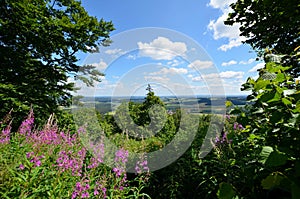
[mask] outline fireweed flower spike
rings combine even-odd
[[[75,185],[75,189],[72,194],[72,197],[70,198],[74,199],[78,196],[81,196],[81,198],[89,198],[89,195],[88,190],[90,189],[90,185],[88,183],[89,181],[88,180],[84,180],[81,184],[81,182],[77,182]]]
[[[33,126],[34,122],[34,118],[33,109],[31,109],[28,116],[26,120],[23,121],[19,128],[19,132],[20,134],[29,136],[32,132],[31,133]]]
[[[141,160],[137,161],[135,168],[135,170],[136,174],[140,174],[145,172],[149,172],[148,163],[147,158],[145,154],[143,154],[140,159]]]
[[[1,135],[0,136],[0,144],[8,144],[10,139],[11,127],[11,121],[8,126],[3,130],[2,131]]]

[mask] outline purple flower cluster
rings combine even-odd
[[[56,161],[56,166],[60,168],[62,172],[66,171],[67,170],[71,170],[73,176],[81,176],[82,168],[84,163],[84,159],[86,154],[86,150],[84,147],[79,151],[78,150],[77,154],[70,150],[66,152],[67,151],[61,151],[60,150],[58,159]]]
[[[239,124],[236,122],[235,121],[233,128],[235,130],[242,130],[245,128],[240,124]]]
[[[20,134],[28,136],[31,135],[34,122],[34,118],[33,109],[31,109],[29,114],[27,118],[28,119],[25,119],[22,123],[19,128],[19,132]]]
[[[80,196],[82,198],[89,198],[89,194],[88,190],[90,189],[90,186],[88,182],[89,182],[88,180],[84,180],[81,184],[81,182],[77,182],[75,186],[75,190],[73,191],[72,196],[71,198],[74,199],[78,196]]]
[[[30,161],[19,165],[18,169],[21,171],[27,168],[46,166],[48,161],[44,158],[50,156],[55,161],[51,163],[51,167],[60,172],[65,172],[75,177],[78,181],[73,189],[72,198],[89,198],[90,181],[94,182],[90,175],[85,173],[97,168],[100,164],[104,162],[105,148],[103,141],[95,145],[91,145],[88,149],[93,151],[93,157],[90,158],[89,162],[84,162],[89,158],[86,158],[87,149],[81,144],[79,135],[87,133],[86,132],[85,128],[80,128],[76,133],[72,135],[68,132],[60,132],[58,127],[54,121],[53,116],[50,117],[47,123],[41,131],[33,130],[34,120],[33,110],[31,110],[27,118],[21,124],[18,131],[19,140],[21,145],[27,145],[31,148],[29,152],[26,153],[26,158]],[[122,148],[115,152],[114,165],[114,169],[107,171],[110,173],[103,175],[104,179],[112,179],[114,190],[121,191],[127,186],[126,164],[128,160],[129,152]],[[90,186],[94,189],[94,196],[103,198],[107,198],[107,189],[105,186],[109,182],[100,179]],[[139,174],[145,172],[149,172],[147,158],[144,154],[136,164],[136,173]],[[6,128],[1,131],[0,138],[0,144],[5,144],[10,142],[11,123]],[[109,191],[114,191],[110,189]]]
[[[128,151],[122,148],[115,152],[115,157],[114,162],[115,160],[115,166],[112,170],[115,174],[117,178],[122,178],[118,185],[115,186],[115,189],[123,190],[127,179],[126,170],[126,162],[128,161],[128,157],[129,155]]]
[[[11,126],[11,122],[6,128],[2,130],[0,137],[0,144],[8,144],[10,140]]]
[[[229,144],[233,141],[230,139],[229,141],[227,137],[228,132],[223,132],[220,138],[218,135],[215,139],[215,145]]]
[[[91,158],[90,166],[89,164],[88,167],[90,169],[96,168],[100,163],[103,163],[103,161],[105,153],[104,149],[104,145],[105,144],[101,143],[96,145],[91,144],[90,148],[91,148],[92,151],[93,149],[93,153],[94,157]]]
[[[45,157],[44,155],[38,156],[35,155],[34,152],[30,152],[26,153],[26,158],[31,160],[29,161],[34,164],[34,167],[37,167],[41,166],[41,159],[45,158]],[[22,165],[21,167],[22,163],[20,166],[20,169],[22,169]]]
[[[140,159],[141,160],[137,161],[135,168],[135,170],[136,174],[140,174],[145,172],[149,172],[149,170],[147,158],[145,154],[143,154]]]
[[[128,151],[121,148],[120,150],[116,151],[115,156],[114,162],[115,160],[116,165],[113,169],[113,172],[117,175],[115,176],[120,177],[124,172],[125,174],[125,165],[128,159]]]
[[[126,163],[128,159],[128,155],[129,155],[127,150],[121,148],[120,150],[116,151],[115,156],[114,162],[115,160],[115,162],[119,162],[124,164]]]
[[[95,195],[100,195],[100,192],[99,191],[101,190],[103,198],[105,199],[107,196],[106,194],[107,190],[101,183],[97,182],[96,181],[96,185],[94,191],[94,195],[97,196]]]

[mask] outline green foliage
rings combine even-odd
[[[0,142],[0,148],[1,152],[0,161],[0,198],[86,198],[151,198],[142,190],[147,186],[148,172],[137,174],[128,179],[125,171],[127,159],[126,150],[120,149],[115,155],[113,169],[103,163],[103,159],[107,159],[106,154],[102,145],[91,145],[86,143],[85,138],[85,129],[81,128],[76,132],[66,132],[60,131],[54,119],[50,118],[45,126],[40,131],[32,129],[28,124],[28,120],[23,122],[18,132],[12,134],[8,142],[3,142],[2,138],[4,130],[1,125]],[[2,124],[10,121],[4,120]]]
[[[48,117],[52,112],[58,112],[58,106],[66,106],[70,104],[71,91],[74,89],[74,84],[68,81],[69,75],[75,75],[79,79],[90,85],[95,81],[99,81],[99,76],[103,75],[92,66],[79,66],[77,63],[76,53],[80,52],[92,52],[102,44],[106,44],[109,37],[109,33],[114,29],[112,23],[97,19],[89,15],[81,5],[80,1],[74,0],[64,1],[66,0],[34,0],[30,1],[24,0],[3,0],[0,4],[0,55],[1,59],[0,68],[0,102],[1,106],[0,117],[3,117],[12,107],[17,116],[14,122],[19,123],[26,115],[32,106],[38,119],[42,121]]]
[[[217,195],[219,199],[231,199],[235,196],[235,192],[231,184],[225,183],[221,183]]]
[[[249,178],[245,176],[245,180],[249,180],[256,179],[255,184],[248,188],[253,191],[247,193],[257,197],[264,197],[266,194],[271,195],[284,196],[289,198],[297,195],[293,187],[300,183],[300,177],[295,175],[300,168],[294,167],[300,159],[300,149],[299,144],[300,138],[299,134],[300,128],[299,124],[300,116],[298,106],[300,99],[300,87],[295,78],[293,71],[297,66],[296,64],[288,65],[284,59],[277,59],[275,63],[273,59],[269,59],[273,61],[266,63],[264,68],[260,70],[258,79],[249,78],[243,86],[243,90],[252,91],[248,98],[249,104],[243,108],[234,108],[231,113],[237,115],[237,121],[246,127],[243,131],[245,132],[244,136],[247,140],[246,142],[239,139],[238,143],[232,143],[237,145],[232,147],[237,155],[241,153],[238,148],[244,142],[249,156],[242,161],[257,161],[262,164],[255,164],[250,167],[257,167],[250,170],[256,170],[257,174],[249,176]],[[231,184],[239,191],[241,187],[236,185],[232,180]],[[238,196],[244,196],[242,192],[238,192]],[[256,146],[254,150],[250,150],[252,145]],[[243,177],[243,172],[238,174]]]
[[[300,5],[298,0],[239,0],[231,5],[233,12],[229,14],[229,16],[225,24],[230,25],[237,23],[241,25],[240,29],[241,35],[247,37],[246,42],[256,49],[259,50],[264,50],[265,48],[274,49],[275,54],[290,54],[295,48],[299,46],[300,18]]]

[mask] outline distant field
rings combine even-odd
[[[160,97],[166,105],[167,110],[174,111],[177,109],[183,109],[189,113],[211,113],[212,109],[214,110],[214,113],[218,113],[218,110],[223,111],[224,107],[225,101],[231,101],[234,105],[241,106],[246,104],[246,96],[230,96],[225,99],[216,97],[212,98],[208,97],[191,97],[185,96],[181,97],[169,96],[162,96]],[[116,108],[124,101],[130,101],[138,103],[142,103],[144,101],[144,97],[135,96],[130,98],[126,97],[103,97],[89,98],[85,98],[81,101],[86,105],[90,104],[95,106],[96,110],[103,114],[113,111]]]

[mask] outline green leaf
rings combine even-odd
[[[286,79],[284,74],[282,73],[278,73],[274,81],[281,82],[285,81],[285,79]]]
[[[288,158],[287,157],[285,154],[276,150],[272,152],[271,153],[265,163],[265,165],[272,167],[280,166],[285,164]]]
[[[282,102],[286,105],[291,105],[293,103],[291,101],[286,98],[282,98]]]
[[[273,98],[267,101],[268,103],[272,102],[276,102],[280,100],[281,98],[281,92],[278,92],[278,91],[274,94]]]
[[[261,181],[261,186],[262,184],[263,189],[265,189],[269,190],[275,187],[280,185],[280,183],[284,178],[284,176],[278,172],[276,172],[269,175],[269,176]]]
[[[217,195],[219,199],[232,199],[235,195],[234,187],[231,184],[222,182],[219,186],[219,191],[218,189]]]
[[[270,81],[268,80],[259,79],[255,84],[254,86],[254,90],[258,91],[259,90],[265,88],[269,83],[270,85]]]
[[[260,159],[261,157],[260,162],[264,164],[265,164],[265,163],[272,152],[274,151],[272,147],[268,146],[263,146],[262,150],[260,154]]]
[[[293,109],[293,113],[298,113],[296,112],[300,113],[300,102],[299,100],[296,104],[296,106],[294,110]]]

